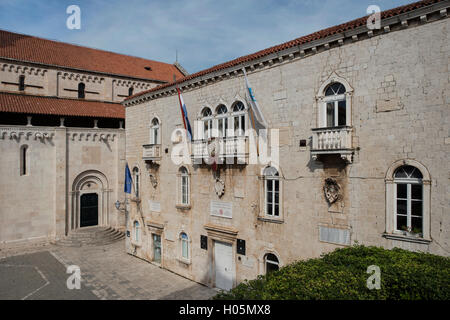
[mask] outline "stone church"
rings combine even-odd
[[[125,162],[125,111],[120,102],[129,96],[155,87],[186,75],[184,69],[180,66],[83,47],[0,30],[0,248],[6,246],[54,241],[64,238],[72,230],[88,226],[107,226],[125,231],[125,214],[115,208],[115,201],[124,201],[123,186]]]
[[[445,256],[450,256],[450,208],[449,204],[450,144],[450,39],[449,0],[424,0],[381,13],[380,28],[368,28],[366,17],[323,30],[210,68],[132,95],[124,100],[126,123],[126,160],[132,173],[134,187],[129,202],[126,248],[129,253],[205,285],[226,289],[299,259],[308,259],[341,247],[360,244],[422,251]],[[278,148],[279,157],[264,163],[252,163],[252,114],[243,70],[268,124],[270,150]],[[62,176],[56,162],[51,177],[57,191],[67,185],[69,209],[77,196],[78,171]],[[16,169],[2,172],[2,195],[9,180],[19,181],[19,152],[21,144],[15,143],[16,153],[7,156]],[[21,194],[21,184],[6,195],[8,212],[26,205]],[[66,210],[58,200],[58,193],[49,192],[56,216],[57,230],[62,229],[64,212],[78,212]],[[192,140],[186,139],[178,91],[182,94],[193,131]],[[77,163],[99,161],[104,167],[103,154],[97,158],[86,151]],[[80,135],[66,139],[68,145],[81,148]],[[37,186],[28,204],[41,200],[42,190]],[[9,131],[4,135],[8,148],[15,142]],[[174,162],[174,153],[181,149],[183,162]],[[104,145],[102,141],[82,142],[85,147],[97,144]],[[213,156],[223,160],[214,166],[209,161]],[[112,165],[121,172],[123,161]],[[33,217],[34,211],[30,208],[26,216]],[[20,224],[24,230],[34,225]]]

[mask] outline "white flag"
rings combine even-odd
[[[268,128],[268,125],[260,108],[259,107],[255,97],[248,81],[246,73],[245,68],[243,68],[246,84],[246,90],[248,101],[251,107],[251,111],[252,111],[256,119],[255,119],[257,123],[255,123],[254,128],[255,130],[266,129]]]

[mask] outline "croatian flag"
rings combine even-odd
[[[183,121],[184,127],[186,131],[188,140],[191,141],[192,139],[192,132],[190,124],[188,119],[186,106],[184,102],[183,98],[179,89],[180,88],[177,88],[180,105]]]

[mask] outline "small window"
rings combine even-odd
[[[22,74],[19,78],[19,91],[24,91],[25,89],[25,76],[23,75]]]
[[[189,205],[189,192],[190,194],[189,185],[189,176],[188,171],[185,167],[181,167],[179,171],[180,185],[180,204],[183,205]]]
[[[338,82],[335,82],[328,86],[325,92],[325,99],[326,127],[331,127],[344,126],[347,124],[346,113],[347,113],[346,106],[346,97],[345,95],[346,91],[344,85]]]
[[[79,83],[78,86],[78,98],[83,99],[85,98],[85,84],[83,83]]]
[[[217,118],[218,116],[217,123],[218,137],[219,137],[223,138],[227,136],[228,126],[228,119],[226,115],[227,115],[228,110],[226,106],[224,105],[219,105],[217,108]]]
[[[181,247],[181,255],[183,259],[188,260],[189,258],[189,239],[186,233],[182,232],[180,235]]]
[[[273,167],[269,167],[264,170],[265,194],[265,214],[270,217],[280,217],[280,183],[279,174],[277,170]]]
[[[201,120],[203,124],[203,129],[201,133],[202,135],[202,139],[208,139],[212,137],[213,123],[212,112],[210,108],[206,107],[202,110],[201,115],[202,119]]]
[[[128,90],[128,96],[132,96],[133,94],[134,88],[132,87],[131,86]]]
[[[159,144],[161,143],[160,136],[160,127],[159,120],[156,118],[154,118],[151,123],[151,130],[150,137],[151,135],[150,144],[154,145]]]
[[[232,113],[233,123],[233,128],[234,136],[238,137],[241,136],[245,136],[246,124],[245,106],[242,102],[238,101],[233,106],[233,110],[232,108],[233,114]]]
[[[26,145],[20,147],[20,175],[23,176],[28,174],[28,146]]]
[[[279,270],[279,261],[275,254],[269,253],[270,254],[266,254],[265,259],[266,274]]]
[[[133,177],[134,185],[135,197],[138,198],[139,198],[140,190],[140,178],[139,169],[136,167],[134,167],[133,170]]]
[[[140,242],[140,225],[138,221],[135,221],[134,224],[134,241],[138,243]]]

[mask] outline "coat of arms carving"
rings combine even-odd
[[[225,191],[225,185],[223,181],[221,179],[217,178],[216,179],[214,186],[215,192],[219,198],[223,196]]]
[[[336,181],[337,180],[335,180],[331,178],[327,178],[326,180],[325,178],[324,191],[325,197],[329,203],[330,204],[332,204],[339,200],[341,195],[340,194],[340,187]]]

